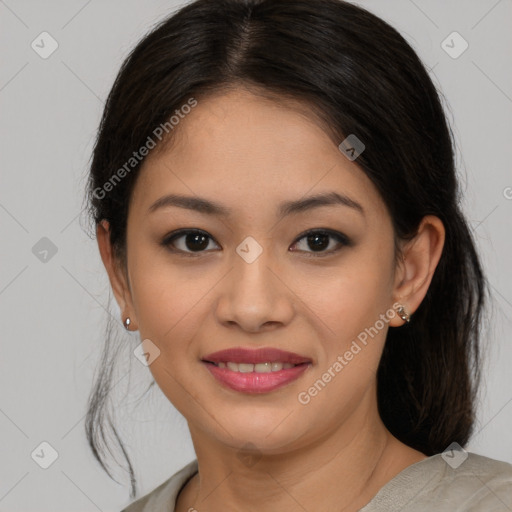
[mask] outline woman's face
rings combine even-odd
[[[149,339],[161,352],[148,366],[160,388],[196,431],[236,449],[251,441],[261,452],[277,453],[304,445],[343,425],[356,431],[364,415],[375,414],[376,372],[387,332],[392,304],[396,302],[392,221],[375,187],[354,161],[350,161],[312,119],[241,89],[199,102],[175,127],[177,138],[165,152],[148,154],[130,202],[127,232],[127,265],[130,288],[128,314],[140,332],[141,341]],[[271,347],[295,353],[310,361],[294,379],[270,391],[260,387],[237,391],[216,379],[203,359],[210,353],[236,347],[251,349]],[[217,204],[225,213],[183,204],[151,208],[158,200],[170,194]],[[336,194],[348,198],[360,208],[337,202],[320,205],[307,198]],[[171,241],[171,234],[179,230],[200,230],[204,237],[182,234]],[[310,230],[330,231],[308,239],[304,234]],[[303,207],[284,210],[283,204],[304,202]]]

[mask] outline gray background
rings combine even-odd
[[[1,340],[0,379],[0,511],[118,511],[129,502],[128,488],[111,481],[92,457],[83,430],[86,401],[103,341],[102,337],[108,313],[120,319],[97,248],[80,219],[87,166],[104,101],[124,57],[144,33],[162,17],[174,10],[180,2],[158,0],[58,1],[0,0],[0,35],[1,43],[0,94],[1,166],[0,211],[2,250],[0,273]],[[465,195],[463,206],[474,231],[495,296],[494,315],[487,330],[488,357],[484,371],[485,382],[475,435],[467,450],[512,463],[512,348],[510,338],[512,306],[511,240],[512,226],[511,120],[512,105],[511,76],[512,4],[510,0],[437,1],[403,0],[360,2],[397,28],[415,48],[446,97],[446,107],[457,138],[458,167]],[[133,369],[130,377],[126,370],[116,375],[115,399],[122,399],[130,388],[126,406],[117,408],[118,425],[134,463],[142,493],[148,492],[195,457],[185,420],[168,402],[157,387],[136,407],[135,402],[151,379],[150,372],[131,356],[138,334],[125,334],[118,322],[120,335],[126,337],[124,359]],[[459,58],[449,57],[440,44],[455,30],[470,44]],[[50,33],[60,46],[45,60],[30,45],[44,30]],[[59,456],[48,469],[42,469],[30,455],[46,440]],[[46,236],[58,251],[40,261],[47,243]],[[126,483],[124,472],[116,471],[117,479]],[[460,40],[450,44],[459,49]]]

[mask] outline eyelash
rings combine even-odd
[[[204,235],[217,243],[209,234],[201,230],[195,229],[182,229],[171,233],[164,238],[161,244],[172,252],[175,253],[180,253],[185,256],[195,257],[207,251],[185,251],[178,249],[172,247],[172,243],[176,240],[189,234],[195,234]],[[329,236],[337,241],[342,246],[351,246],[352,244],[351,240],[345,235],[339,232],[327,229],[313,229],[301,234],[292,245],[295,245],[303,239],[316,234]],[[343,247],[338,247],[338,248],[316,253],[313,251],[296,251],[310,254],[307,257],[319,258],[328,256],[338,252]]]

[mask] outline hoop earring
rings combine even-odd
[[[406,312],[404,307],[402,306],[400,306],[397,311],[397,312],[401,319],[408,323],[410,322],[410,315]]]
[[[131,321],[129,317],[127,317],[124,321],[123,323],[126,330],[129,330],[129,327],[131,323]]]

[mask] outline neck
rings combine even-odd
[[[357,511],[369,502],[382,486],[407,466],[422,459],[426,456],[404,445],[391,435],[382,422],[375,408],[361,408],[330,432],[312,442],[273,454],[248,452],[241,457],[242,450],[225,445],[210,437],[204,432],[189,425],[197,457],[199,472],[179,495],[176,510],[180,512],[197,509],[202,512],[217,512],[229,510],[284,512],[302,510],[316,510],[320,502],[324,511],[348,512]]]

